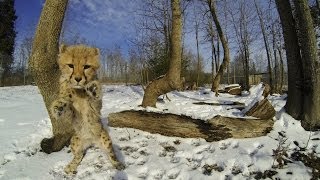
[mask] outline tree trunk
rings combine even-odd
[[[69,0],[46,0],[45,4],[42,11],[33,44],[32,53],[29,63],[30,70],[44,100],[45,104],[48,110],[52,102],[57,98],[59,87],[59,78],[60,74],[57,63],[56,63],[58,51],[59,39],[63,20],[68,1]],[[49,110],[48,112],[51,120],[53,131],[53,138],[49,139],[42,139],[41,146],[44,152],[48,153],[61,150],[69,141],[70,138],[73,133],[72,127],[68,120],[61,120],[57,121],[51,114]]]
[[[216,13],[215,1],[209,0],[207,1],[212,17],[217,29],[218,34],[222,44],[222,46],[224,50],[224,54],[223,61],[220,66],[218,71],[214,79],[212,86],[212,91],[214,91],[216,96],[218,96],[218,90],[221,78],[225,69],[227,68],[230,61],[230,58],[228,44],[226,40]]]
[[[298,38],[296,32],[295,22],[292,14],[290,2],[289,0],[276,0],[277,9],[280,16],[282,27],[285,44],[286,55],[287,59],[288,73],[288,97],[287,102],[285,108],[288,113],[295,119],[302,119],[303,108],[302,110],[303,101],[302,82],[303,78],[301,66],[302,67],[300,52],[300,49],[298,43]]]
[[[254,1],[255,5],[259,20],[260,24],[260,27],[262,32],[264,43],[265,48],[267,56],[268,66],[269,82],[270,86],[273,87],[273,79],[271,63],[270,52],[268,42],[267,36],[265,28],[265,25],[263,19],[261,10],[260,10],[256,1],[256,0]]]
[[[245,76],[245,85],[244,89],[248,91],[250,87],[249,78],[249,61],[250,57],[249,53],[250,55],[249,48],[246,40],[244,43],[245,48],[244,46],[244,58],[245,62],[244,60]]]
[[[320,74],[319,70],[320,66],[317,55],[317,49],[315,31],[314,31],[312,18],[308,4],[307,0],[294,0],[294,6],[297,14],[298,26],[299,31],[301,39],[300,38],[301,46],[301,53],[303,61],[302,62],[304,80],[303,83],[303,93],[304,97],[303,106],[303,117],[302,126],[306,129],[313,129],[320,128]]]
[[[273,92],[278,93],[279,83],[279,79],[278,68],[279,70],[278,63],[277,53],[276,40],[276,36],[274,28],[274,23],[272,26],[272,45],[274,60],[274,83],[272,87],[271,85]]]
[[[280,64],[280,70],[281,76],[280,81],[280,85],[279,89],[280,93],[282,93],[284,81],[284,63],[282,53],[282,49],[281,44],[279,47],[278,45],[278,49]]]
[[[216,51],[217,57],[216,61],[217,59],[216,64],[216,74],[219,70],[220,62],[220,39],[218,35],[217,37],[217,50]]]
[[[180,77],[181,71],[181,49],[182,27],[182,20],[180,6],[180,0],[171,0],[172,16],[172,29],[170,55],[170,60],[169,69],[166,75],[160,78],[155,80],[149,84],[146,88],[142,104],[143,108],[144,107],[150,106],[155,108],[157,99],[160,95],[165,94],[173,90],[181,88],[182,84]]]
[[[199,87],[200,73],[200,58],[199,45],[199,41],[198,37],[199,33],[198,30],[199,32],[199,25],[197,17],[196,19],[195,26],[196,40],[197,56],[197,77],[196,86]]]

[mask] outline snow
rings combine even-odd
[[[285,113],[284,108],[286,95],[275,95],[267,97],[277,112],[273,129],[268,135],[256,138],[240,139],[231,138],[217,142],[207,142],[203,139],[168,137],[157,134],[152,134],[135,129],[127,128],[113,128],[107,126],[107,117],[110,113],[133,109],[138,110],[145,109],[138,106],[142,103],[143,91],[140,86],[109,85],[103,88],[104,95],[103,99],[102,120],[112,139],[116,153],[119,159],[126,164],[126,169],[122,171],[115,170],[110,163],[106,155],[99,149],[91,147],[78,168],[78,174],[71,176],[67,175],[63,172],[63,168],[72,158],[69,146],[58,152],[50,154],[41,153],[39,143],[45,137],[50,137],[52,133],[51,124],[41,96],[36,86],[6,87],[0,88],[0,179],[28,179],[32,180],[53,179],[153,179],[192,179],[196,180],[207,179],[253,179],[252,172],[270,170],[275,162],[272,155],[279,143],[279,136],[278,132],[282,132],[288,138],[285,145],[291,150],[297,148],[292,141],[297,141],[301,147],[320,152],[317,141],[311,141],[307,144],[309,138],[320,138],[320,132],[307,132],[301,126],[300,122]],[[224,103],[237,101],[249,106],[260,99],[263,89],[261,84],[250,89],[250,93],[245,93],[240,97],[222,93],[218,98],[208,89],[203,89],[196,91],[175,92],[168,93],[169,101],[165,99],[157,104],[157,108],[146,108],[147,111],[155,111],[161,113],[171,113],[190,116],[205,121],[217,115],[233,117],[242,117],[244,113],[227,105],[222,106],[198,105],[192,104],[199,101]],[[312,170],[299,161],[287,165],[282,169],[275,169],[279,172],[273,178],[290,179],[310,179]],[[205,174],[202,167],[215,164],[220,168],[221,172],[213,170],[210,174]],[[286,172],[292,172],[291,176]]]

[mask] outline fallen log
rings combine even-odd
[[[239,102],[235,101],[233,102],[217,103],[212,102],[214,103],[207,102],[201,101],[199,102],[195,102],[192,104],[199,105],[206,105],[219,106],[223,105],[228,106],[239,105],[243,106],[246,104]]]
[[[272,128],[273,124],[273,120],[270,119],[264,120],[241,118],[236,118],[217,116],[205,122],[204,120],[194,119],[188,116],[181,115],[169,114],[141,111],[126,111],[109,114],[108,121],[110,126],[124,128],[133,128],[152,133],[157,134],[174,137],[191,138],[202,138],[209,142],[222,140],[229,138],[249,138],[263,136],[267,134]]]

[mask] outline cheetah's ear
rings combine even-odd
[[[99,48],[94,48],[94,51],[95,55],[99,55],[100,53],[100,52]]]
[[[61,44],[59,48],[59,53],[64,53],[67,47],[65,44]]]

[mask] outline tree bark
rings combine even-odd
[[[264,136],[271,131],[274,123],[273,119],[257,119],[235,118],[216,116],[206,122],[186,116],[163,113],[158,113],[142,111],[122,111],[124,112],[112,113],[108,116],[109,125],[113,127],[128,128],[133,128],[152,133],[157,134],[174,137],[191,138],[202,138],[209,142],[218,141],[229,138],[250,138]]]
[[[197,77],[196,86],[199,87],[200,73],[200,58],[199,43],[199,37],[198,39],[199,33],[199,23],[197,17],[195,21],[196,24],[195,25],[196,41],[197,57]]]
[[[274,24],[273,23],[271,32],[272,34],[272,45],[274,60],[274,82],[273,87],[271,84],[272,90],[272,92],[274,92],[278,93],[279,83],[279,76],[278,72],[279,68],[277,54],[276,40],[276,36]]]
[[[212,17],[214,22],[216,26],[219,37],[219,38],[221,41],[224,52],[223,62],[222,62],[216,75],[213,82],[212,87],[212,91],[214,91],[216,96],[218,96],[218,90],[221,78],[225,69],[227,68],[230,61],[230,58],[228,44],[223,32],[219,21],[217,16],[216,11],[215,2],[211,0],[209,0],[207,1]]]
[[[307,0],[294,0],[294,6],[297,14],[299,34],[301,45],[301,53],[303,61],[302,62],[304,80],[303,83],[303,93],[304,97],[303,104],[303,117],[302,126],[306,129],[313,129],[320,128],[320,74],[320,63],[317,56],[317,49],[315,31],[314,31],[312,18],[308,4]]]
[[[143,108],[144,107],[150,106],[155,108],[157,99],[160,95],[165,94],[173,90],[182,88],[182,83],[180,78],[181,70],[181,49],[182,27],[182,20],[180,6],[180,0],[171,0],[172,16],[172,31],[170,49],[170,60],[169,69],[166,75],[155,80],[149,84],[146,88],[142,104]]]
[[[46,0],[45,4],[42,11],[34,39],[31,58],[29,62],[29,66],[33,77],[43,97],[45,104],[48,110],[53,100],[57,98],[59,87],[59,78],[60,74],[57,63],[56,63],[58,52],[59,39],[63,20],[68,2],[68,0]],[[42,139],[41,146],[44,152],[49,153],[60,150],[68,143],[73,131],[71,124],[68,120],[60,120],[58,121],[52,116],[50,111],[48,111],[51,120],[53,131],[53,137],[49,139]]]
[[[303,111],[303,101],[302,82],[303,78],[302,69],[301,70],[302,65],[300,53],[300,48],[298,44],[298,36],[297,38],[295,23],[291,9],[290,0],[276,0],[277,9],[279,14],[282,26],[283,33],[285,44],[286,55],[287,59],[288,73],[288,97],[287,102],[285,108],[288,113],[295,119],[301,119]]]
[[[284,81],[284,63],[282,53],[282,47],[280,46],[279,45],[277,49],[278,49],[280,64],[280,71],[281,75],[280,84],[279,90],[281,94],[282,93]]]

